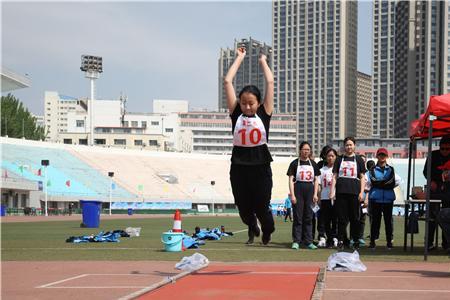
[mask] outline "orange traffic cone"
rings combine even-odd
[[[173,228],[172,232],[182,232],[181,225],[181,214],[179,210],[176,210],[175,214],[174,215],[174,221]]]

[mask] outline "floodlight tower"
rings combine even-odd
[[[80,69],[85,72],[85,77],[90,79],[91,89],[91,95],[88,108],[89,112],[90,128],[89,145],[94,145],[94,114],[93,110],[95,97],[95,79],[99,79],[99,74],[103,72],[102,61],[102,57],[98,56],[86,55],[81,55],[81,65]]]

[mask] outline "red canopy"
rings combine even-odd
[[[432,133],[433,137],[439,137],[450,134],[450,93],[448,94],[431,96],[426,112],[417,120],[413,121],[410,125],[410,135],[411,139],[421,139],[428,138],[429,128],[429,116],[433,115],[437,117],[437,119],[433,121],[433,131]]]

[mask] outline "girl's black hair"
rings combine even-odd
[[[351,141],[356,145],[356,142],[354,137],[348,136],[350,137],[346,137],[344,140],[344,147],[346,143],[346,142],[350,140]]]
[[[375,166],[376,165],[374,161],[372,160],[368,160],[366,163],[366,167],[368,171],[369,169],[369,171],[373,169]]]
[[[302,148],[306,145],[308,145],[310,147],[310,151],[312,149],[311,144],[309,142],[305,141],[304,141],[300,144],[299,149],[300,152]]]
[[[259,89],[254,85],[247,85],[240,91],[239,95],[239,99],[240,99],[242,94],[247,93],[253,94],[257,99],[258,103],[261,104],[261,93]]]
[[[332,147],[328,145],[327,145],[323,147],[320,153],[320,158],[325,161],[329,150],[333,148]]]
[[[331,147],[330,147],[325,154],[325,158],[326,158],[329,152],[333,152],[336,157],[338,156],[338,154],[336,150]]]

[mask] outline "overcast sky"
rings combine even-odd
[[[82,54],[103,56],[104,72],[97,81],[97,99],[118,99],[121,92],[128,96],[128,112],[152,112],[152,99],[180,99],[189,101],[191,109],[200,108],[216,109],[218,93],[218,61],[220,48],[232,47],[235,39],[250,37],[272,45],[271,1],[263,1],[229,2],[206,1],[192,2],[136,2],[132,3],[110,2],[1,2],[1,13],[2,65],[20,74],[27,74],[32,81],[31,87],[13,92],[34,114],[43,114],[44,91],[57,91],[61,94],[76,97],[87,97],[91,94],[89,82],[79,68]],[[371,74],[371,13],[371,2],[359,1],[358,54],[358,70]]]

